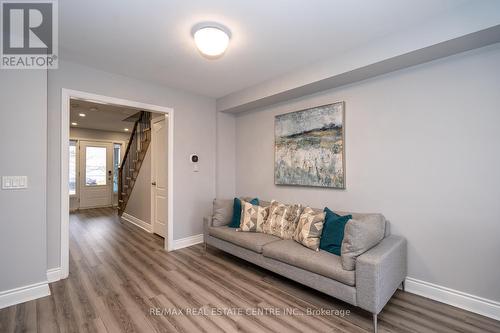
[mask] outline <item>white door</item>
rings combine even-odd
[[[167,178],[167,161],[168,157],[167,150],[167,132],[166,119],[164,118],[160,120],[153,122],[152,131],[152,164],[151,180],[152,188],[152,214],[153,232],[165,238],[167,233]]]
[[[112,205],[113,167],[113,143],[82,141],[80,143],[80,208],[87,208],[106,207]]]

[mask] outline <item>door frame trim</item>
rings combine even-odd
[[[61,278],[67,278],[69,274],[69,195],[68,191],[69,185],[69,142],[70,100],[75,99],[91,101],[101,103],[133,107],[134,108],[143,109],[168,115],[168,128],[167,177],[169,185],[167,191],[168,195],[167,202],[167,238],[165,244],[165,251],[173,251],[173,211],[174,207],[173,203],[174,175],[173,165],[174,147],[174,109],[172,108],[150,104],[119,98],[62,88],[61,93],[61,189],[61,217],[60,252]]]

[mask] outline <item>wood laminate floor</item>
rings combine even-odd
[[[70,218],[70,275],[68,279],[50,284],[51,296],[28,302],[0,310],[0,332],[233,332],[372,332],[371,314],[291,281],[210,247],[206,252],[201,244],[169,253],[163,251],[163,239],[119,220],[114,209],[95,209],[72,214]],[[500,332],[500,322],[411,294],[398,291],[379,316],[379,332]],[[320,312],[334,310],[345,313],[331,314]]]

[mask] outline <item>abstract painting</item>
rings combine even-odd
[[[344,102],[330,104],[311,108],[296,112],[279,115],[275,117],[275,185],[293,185],[312,186],[345,189],[344,154]]]

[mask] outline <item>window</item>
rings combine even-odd
[[[113,192],[116,193],[118,192],[118,168],[120,167],[121,157],[121,144],[119,144],[115,143],[113,147],[113,164],[114,168],[113,183]]]
[[[98,147],[86,146],[86,159],[85,182],[86,186],[95,186],[106,185],[106,168],[107,170],[106,161],[106,147]]]
[[[69,195],[76,195],[76,184],[77,180],[76,177],[77,172],[76,167],[77,169],[76,156],[76,147],[77,141],[73,140],[70,140],[69,147]]]

